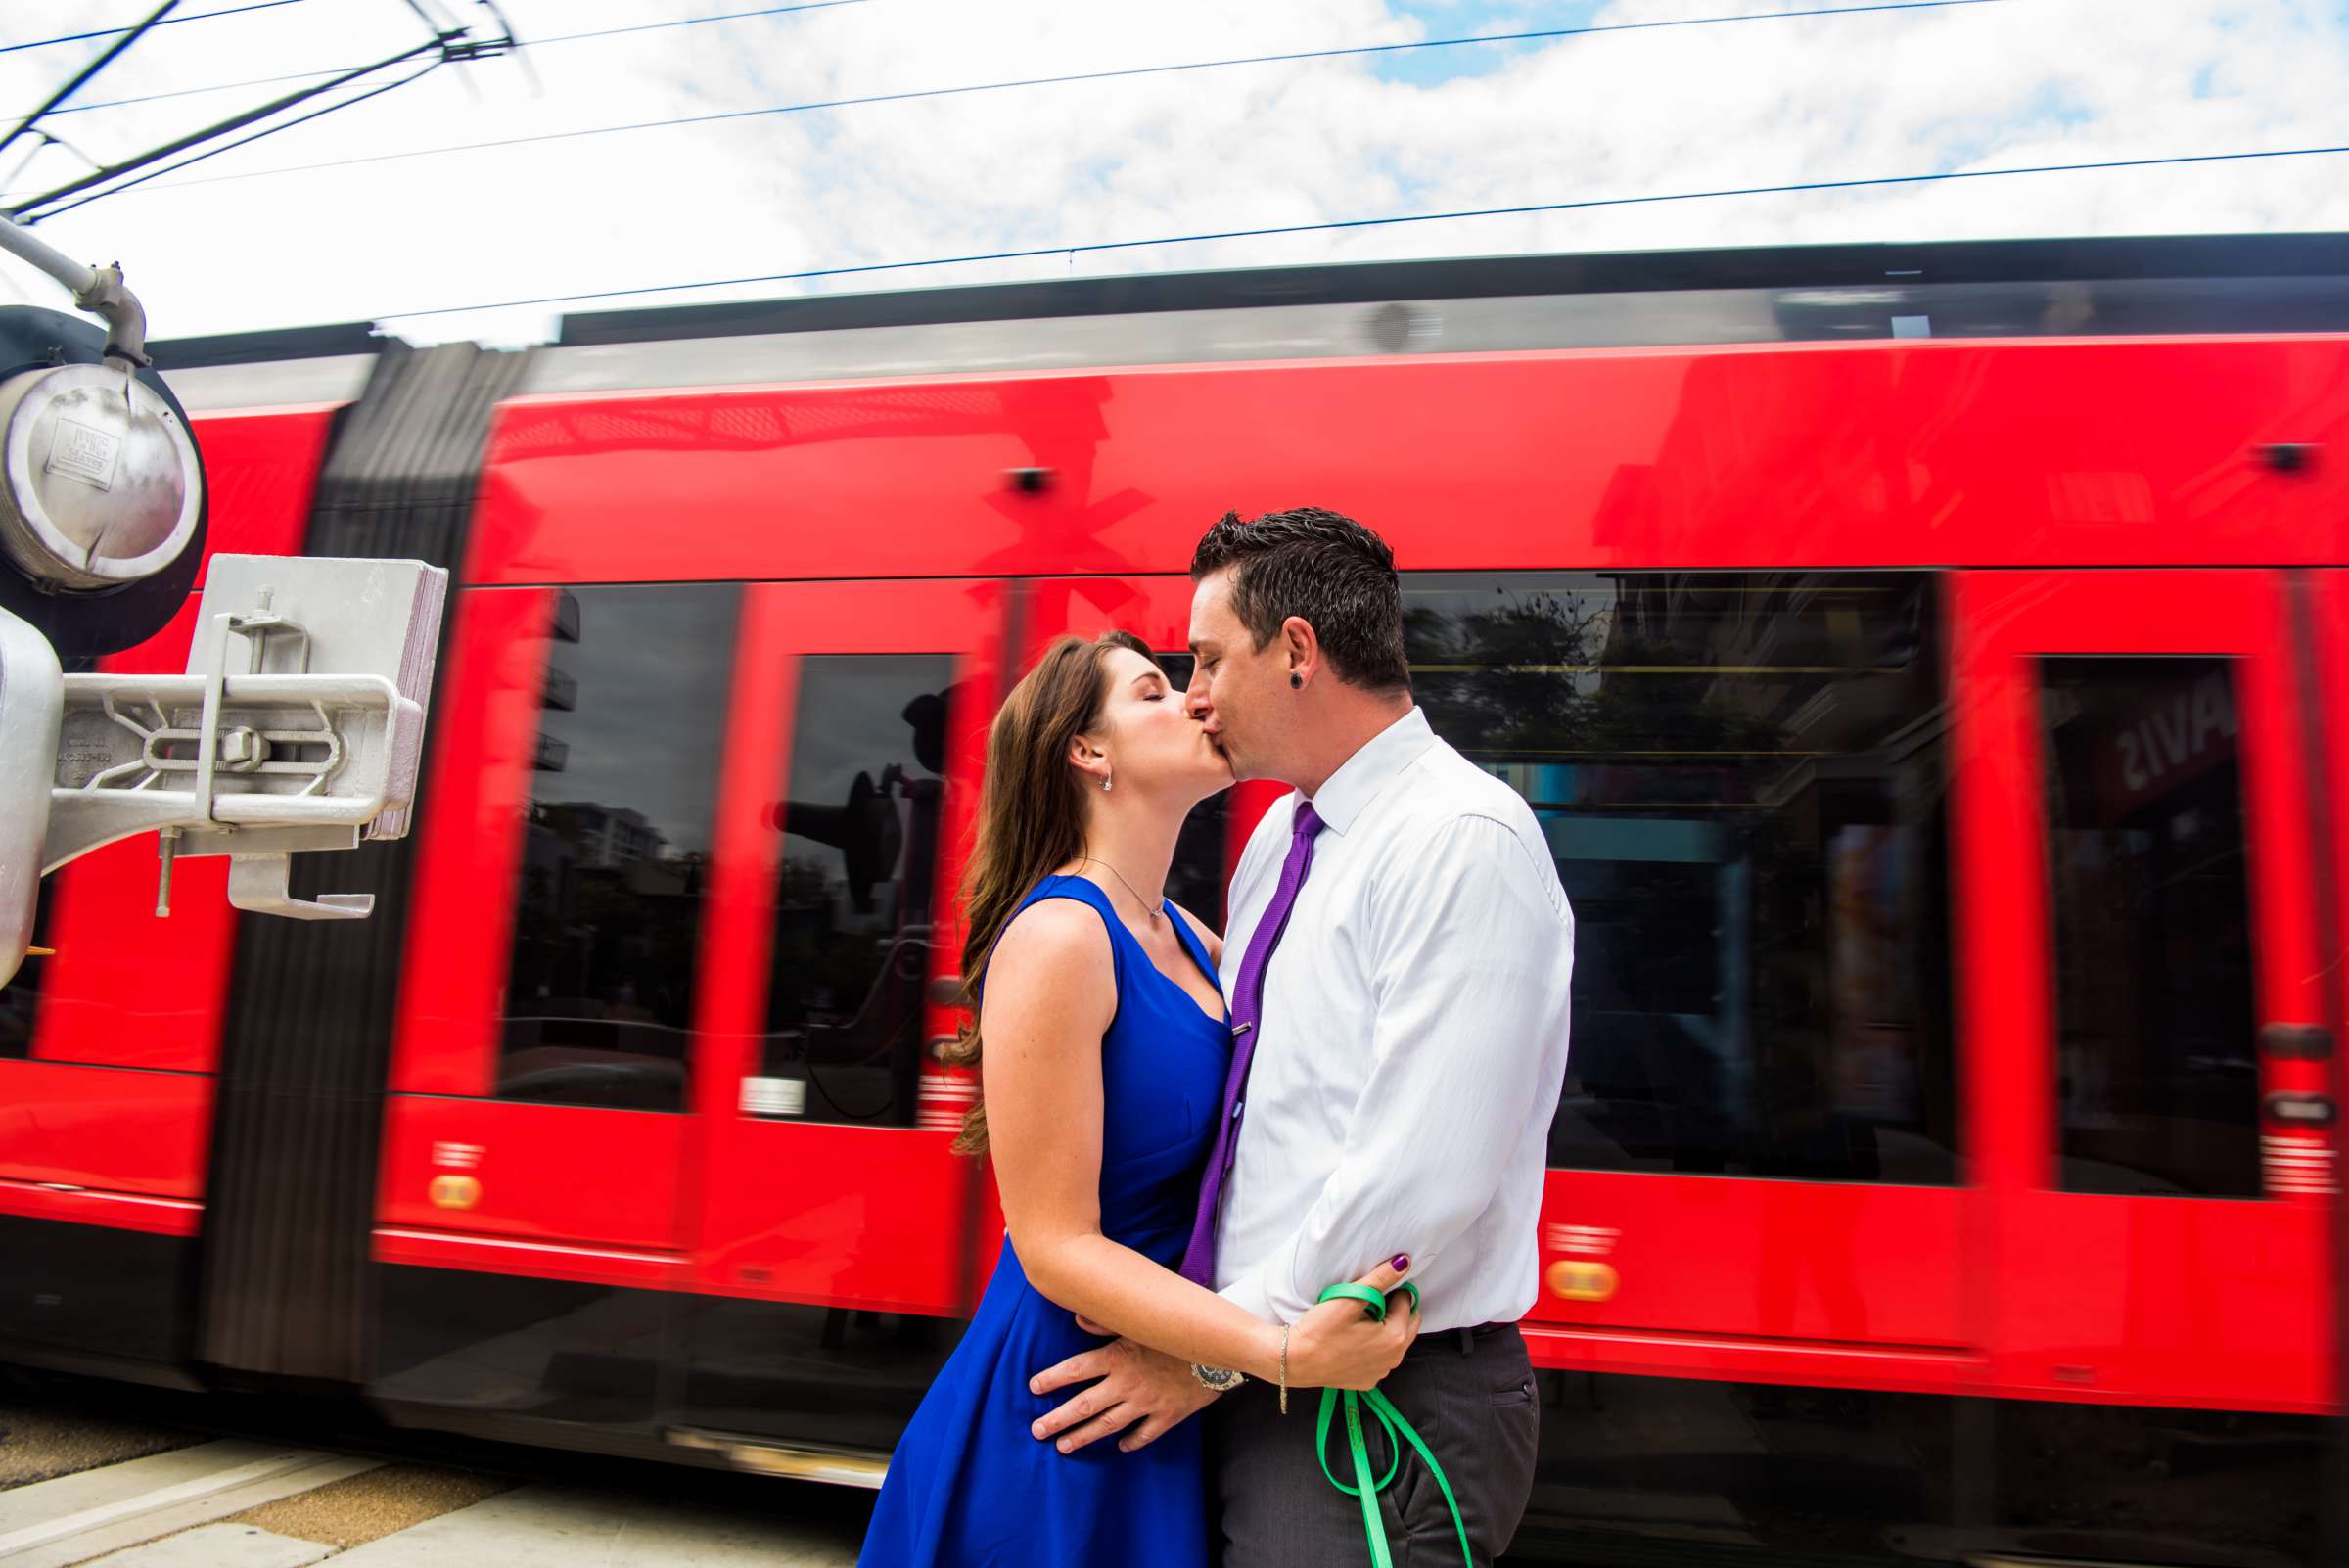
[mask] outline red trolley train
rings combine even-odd
[[[0,1004],[0,1356],[151,1381],[355,1392],[401,1423],[869,1482],[985,1278],[1001,1230],[983,1168],[946,1149],[972,1083],[939,1064],[983,727],[1018,669],[1053,635],[1119,624],[1181,649],[1190,542],[1216,515],[1312,501],[1363,518],[1397,545],[1416,694],[1440,732],[1528,796],[1580,915],[1576,1034],[1543,1222],[1545,1294],[1526,1323],[1545,1406],[1543,1473],[1519,1552],[1620,1563],[1644,1552],[2277,1563],[2335,1552],[2343,1237],[2335,1125],[2349,837],[2349,241],[2285,236],[1518,258],[1030,285],[574,316],[543,349],[410,348],[356,327],[161,346],[208,458],[215,549],[419,556],[456,571],[419,834],[315,869],[380,903],[363,925],[239,921],[192,862],[167,922],[152,914],[152,850],[116,845],[55,879],[41,959]],[[1268,793],[1242,786],[1186,833],[1176,895],[1205,911]],[[189,617],[118,666],[178,668]]]

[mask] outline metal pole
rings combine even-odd
[[[143,305],[124,284],[118,264],[97,269],[85,266],[32,235],[16,222],[0,214],[0,248],[28,262],[71,291],[76,306],[103,319],[110,329],[103,354],[143,367],[152,362],[145,350],[147,327]]]
[[[0,987],[11,981],[26,953],[35,917],[63,711],[64,687],[59,659],[45,636],[29,623],[0,609]]]
[[[48,244],[7,217],[0,215],[0,248],[49,276],[78,298],[95,290],[99,281],[97,272]]]

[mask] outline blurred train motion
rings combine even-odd
[[[153,850],[116,845],[54,879],[37,960],[0,997],[0,1359],[158,1382],[359,1398],[407,1425],[870,1483],[990,1268],[1001,1225],[984,1170],[946,1149],[974,1084],[933,1054],[953,1026],[951,911],[992,707],[1051,636],[1126,625],[1183,662],[1191,542],[1218,514],[1312,502],[1359,516],[1398,547],[1416,696],[1439,731],[1534,804],[1580,917],[1576,1043],[1551,1136],[1543,1301],[1526,1323],[1544,1406],[1543,1476],[1518,1552],[1577,1561],[2025,1557],[2265,1566],[2336,1550],[2344,1232],[2337,1152],[2349,780],[2349,239],[2280,236],[1536,257],[1097,280],[576,315],[540,349],[413,348],[360,325],[155,346],[207,453],[212,550],[422,558],[454,572],[417,836],[333,858],[334,891],[374,893],[376,917],[345,927],[238,919],[193,862],[168,921],[153,917]],[[1171,893],[1206,913],[1269,792],[1245,785],[1193,820]],[[107,668],[179,669],[186,617]]]

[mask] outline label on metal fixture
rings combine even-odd
[[[55,423],[50,454],[46,466],[47,472],[69,477],[103,490],[111,490],[122,442],[119,438],[104,430],[60,416]]]

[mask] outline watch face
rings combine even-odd
[[[1238,1386],[1245,1380],[1243,1374],[1233,1369],[1195,1365],[1192,1369],[1196,1377],[1204,1386],[1219,1392],[1226,1392]]]

